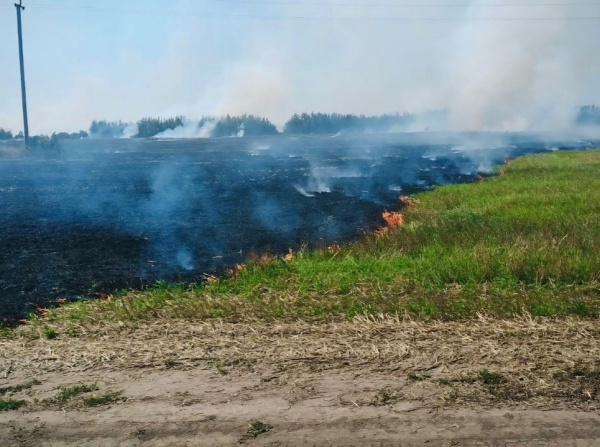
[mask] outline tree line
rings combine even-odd
[[[183,126],[195,126],[194,130],[200,133],[201,129],[207,129],[203,136],[216,137],[275,135],[279,133],[275,125],[268,119],[249,114],[239,116],[205,117],[196,122],[188,121],[182,115],[166,119],[146,117],[136,123],[136,132],[131,136],[135,138],[145,138],[154,137],[170,130],[174,130]],[[361,132],[365,131],[382,132],[393,130],[403,131],[416,119],[415,115],[407,114],[387,114],[375,116],[356,115],[348,114],[304,113],[300,115],[295,114],[286,122],[283,128],[283,134],[335,134],[341,132]],[[90,127],[90,136],[102,138],[123,137],[126,128],[132,124],[119,121],[93,121]]]
[[[182,116],[178,116],[165,119],[161,118],[146,117],[133,124],[120,121],[93,121],[90,127],[90,136],[98,138],[119,138],[125,136],[125,131],[129,126],[136,131],[131,135],[127,135],[136,138],[149,138],[157,136],[167,131],[186,126],[196,127],[190,130],[200,133],[203,128],[208,128],[204,136],[213,137],[252,136],[278,134],[277,127],[267,119],[245,114],[240,116],[204,117],[196,122],[191,121]]]
[[[77,139],[88,138],[89,136],[88,132],[84,131],[80,131],[78,132],[69,133],[65,132],[53,132],[50,136],[46,135],[39,135],[30,137],[33,141],[36,137],[38,138],[42,138],[54,141],[68,139]],[[24,136],[22,131],[15,135],[13,135],[12,131],[0,128],[0,141],[5,140],[19,139],[23,139]]]
[[[362,132],[366,131],[375,132],[386,132],[392,130],[403,131],[412,123],[416,120],[416,116],[411,114],[386,114],[375,116],[371,116],[347,114],[304,113],[300,115],[295,114],[284,124],[284,133],[289,134],[328,134],[332,135],[342,132]]]
[[[274,135],[279,133],[275,125],[268,119],[249,114],[238,116],[204,117],[197,121],[191,121],[182,116],[166,118],[145,117],[135,123],[120,121],[93,120],[88,130],[70,133],[60,132],[49,135],[39,135],[31,138],[32,143],[43,147],[56,145],[58,141],[67,139],[100,138],[121,138],[125,136],[136,138],[149,138],[158,136],[167,131],[192,126],[191,134],[207,137],[224,137]],[[362,115],[330,113],[304,113],[293,115],[284,125],[283,134],[310,134],[321,135],[326,134],[375,132],[406,131],[412,123],[418,120],[421,116],[406,113],[402,114]],[[579,108],[574,123],[579,126],[600,126],[600,106],[587,105]],[[11,131],[0,128],[0,141],[24,138],[22,131],[15,135]],[[446,112],[430,112],[425,117],[438,117]]]
[[[576,120],[577,125],[586,126],[600,126],[600,107],[593,105],[587,105],[580,108],[577,115]]]

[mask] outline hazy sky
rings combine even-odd
[[[145,116],[171,116],[179,113],[195,119],[203,115],[251,113],[267,116],[280,126],[293,112],[315,111],[353,113],[415,112],[444,108],[450,109],[455,129],[555,129],[566,124],[576,105],[600,102],[600,2],[589,0],[463,0],[245,0],[35,0],[24,0],[23,22],[30,133],[87,129],[92,119],[135,120]],[[0,0],[0,126],[18,132],[22,126],[14,0]]]

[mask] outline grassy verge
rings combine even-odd
[[[407,314],[427,318],[460,319],[482,313],[501,317],[527,313],[537,316],[579,315],[585,317],[598,317],[600,310],[600,150],[576,151],[522,157],[499,168],[499,175],[474,184],[450,185],[419,195],[420,203],[403,209],[404,224],[345,246],[324,247],[320,250],[295,253],[292,259],[264,256],[249,263],[230,278],[192,286],[161,284],[143,292],[132,292],[114,299],[73,303],[51,311],[43,323],[117,321],[162,318],[221,318],[233,321],[250,318],[273,319],[309,319],[350,318],[358,314]]]

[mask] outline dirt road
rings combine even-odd
[[[466,323],[422,323],[385,318],[332,323],[228,324],[177,321],[128,327],[117,324],[94,328],[65,328],[55,339],[33,338],[26,327],[16,338],[0,340],[0,400],[21,402],[20,409],[0,412],[0,446],[72,446],[323,445],[482,446],[600,446],[600,322],[572,320],[482,320]]]

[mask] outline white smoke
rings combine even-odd
[[[299,4],[292,2],[255,3],[242,6],[228,2],[177,2],[171,7],[203,13],[210,3],[214,18],[200,26],[190,17],[123,14],[113,33],[104,33],[110,16],[78,14],[78,20],[61,20],[68,11],[29,7],[24,15],[26,38],[26,65],[31,133],[85,130],[92,121],[114,117],[131,123],[145,116],[212,116],[253,114],[265,116],[280,127],[295,112],[333,112],[372,115],[384,113],[448,110],[452,130],[516,130],[565,128],[571,122],[577,106],[600,102],[600,85],[596,80],[600,67],[600,52],[596,51],[600,27],[598,21],[569,21],[564,18],[600,16],[599,4],[551,2],[532,6],[522,2],[491,6],[489,0],[474,0],[463,6],[443,4],[411,6],[386,2],[387,6],[325,0]],[[17,45],[8,45],[0,55],[0,83],[0,126],[19,132],[21,123]],[[16,33],[14,15],[2,14],[0,18],[0,40],[14,42]],[[271,17],[320,17],[328,20],[250,20],[230,18],[236,14]],[[411,130],[420,131],[440,127],[416,122]],[[176,132],[195,136],[196,129],[184,127]],[[495,20],[505,18],[532,19],[528,21]],[[394,17],[423,19],[392,21]],[[147,26],[150,19],[157,27]],[[539,18],[557,18],[543,22]]]
[[[245,127],[243,123],[241,124],[236,136],[240,138],[244,136],[245,132]]]
[[[173,129],[169,129],[154,136],[154,138],[171,139],[194,138],[210,138],[214,129],[217,124],[218,120],[207,120],[201,126],[201,122],[192,120],[185,120],[182,125]]]
[[[122,138],[131,138],[138,134],[138,127],[137,123],[130,123],[123,131]]]
[[[531,17],[532,21],[512,22],[508,21],[468,22],[454,33],[447,68],[447,92],[452,128],[456,130],[492,130],[511,131],[540,130],[564,130],[573,124],[578,105],[588,104],[588,99],[597,98],[598,89],[590,82],[589,64],[599,68],[599,58],[587,52],[587,67],[582,66],[581,54],[582,48],[589,48],[591,41],[580,40],[584,36],[591,38],[597,32],[598,26],[583,22],[576,27],[570,21],[562,20],[539,22],[532,19],[540,16],[561,19],[581,15],[581,8],[560,4],[529,10],[521,4],[502,8],[503,18]],[[485,7],[486,1],[477,0],[472,3],[466,14],[467,19],[489,15],[489,7]]]

